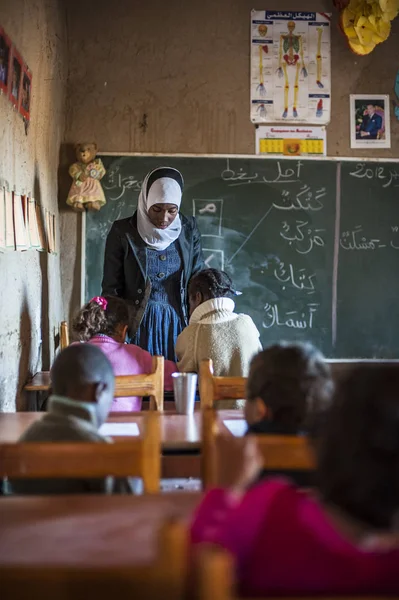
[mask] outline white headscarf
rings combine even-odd
[[[179,210],[182,198],[183,177],[177,170],[169,167],[160,167],[147,174],[143,182],[138,201],[137,214],[137,225],[139,234],[144,241],[150,248],[163,251],[179,237],[182,225],[181,224],[180,215],[178,214],[170,226],[165,229],[158,229],[153,225],[148,216],[148,210],[155,204],[175,204]],[[150,177],[154,180],[154,174],[158,171],[160,176],[153,181],[147,194],[148,181]]]

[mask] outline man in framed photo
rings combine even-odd
[[[381,116],[376,112],[379,107],[371,103],[371,102],[366,104],[366,109],[363,116],[362,122],[356,134],[356,139],[374,140],[378,138],[378,135],[382,128],[383,121]]]

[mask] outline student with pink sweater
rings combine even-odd
[[[364,366],[353,370],[339,386],[335,399],[316,446],[318,470],[318,484],[313,493],[306,493],[284,479],[271,478],[253,486],[260,465],[254,440],[249,437],[241,476],[231,490],[214,489],[207,494],[198,509],[192,526],[191,537],[194,545],[204,542],[216,544],[228,550],[236,559],[237,577],[240,593],[246,597],[305,595],[329,596],[350,595],[399,595],[399,372],[397,366]]]
[[[132,375],[148,373],[152,372],[152,357],[150,353],[133,344],[125,344],[125,340],[129,321],[129,313],[127,304],[123,299],[111,296],[97,296],[92,299],[80,310],[73,323],[73,331],[79,340],[99,347],[108,358],[113,368],[115,375]],[[120,397],[113,400],[111,411],[141,411],[141,397]],[[171,374],[177,371],[176,365],[171,361],[165,359],[165,390],[172,390],[173,386]]]

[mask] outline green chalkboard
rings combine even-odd
[[[89,298],[100,293],[106,236],[114,220],[133,215],[142,181],[148,171],[158,166],[168,165],[181,170],[185,180],[182,213],[196,216],[202,237],[202,244],[207,265],[227,270],[241,294],[236,301],[237,310],[251,315],[259,329],[264,346],[279,340],[312,340],[328,357],[349,358],[396,357],[396,327],[399,323],[399,284],[395,277],[399,256],[399,164],[385,163],[321,160],[283,160],[246,157],[102,156],[107,173],[102,182],[107,201],[100,213],[87,213],[85,232],[85,298]]]
[[[398,336],[399,312],[399,164],[363,163],[343,163],[341,167],[341,187],[339,212],[340,222],[339,254],[338,258],[337,315],[337,337],[335,351],[337,355],[394,358],[399,356],[399,340]]]

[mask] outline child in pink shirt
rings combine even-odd
[[[272,478],[253,486],[260,465],[253,437],[248,439],[243,472],[233,489],[226,491],[218,489],[209,492],[198,509],[192,527],[192,544],[203,542],[218,544],[232,553],[236,559],[238,583],[242,596],[335,595],[370,595],[399,594],[399,371],[397,366],[364,366],[353,370],[340,385],[317,444],[318,488],[314,494],[305,493],[283,479]]]
[[[79,340],[98,346],[108,358],[113,368],[115,375],[131,375],[151,373],[152,369],[152,357],[150,353],[135,345],[125,343],[129,320],[128,306],[123,299],[111,296],[95,297],[82,308],[74,320],[73,331]],[[111,411],[141,411],[141,397],[120,397],[113,400]],[[171,373],[178,371],[176,365],[171,361],[165,359],[165,390],[173,390]]]

